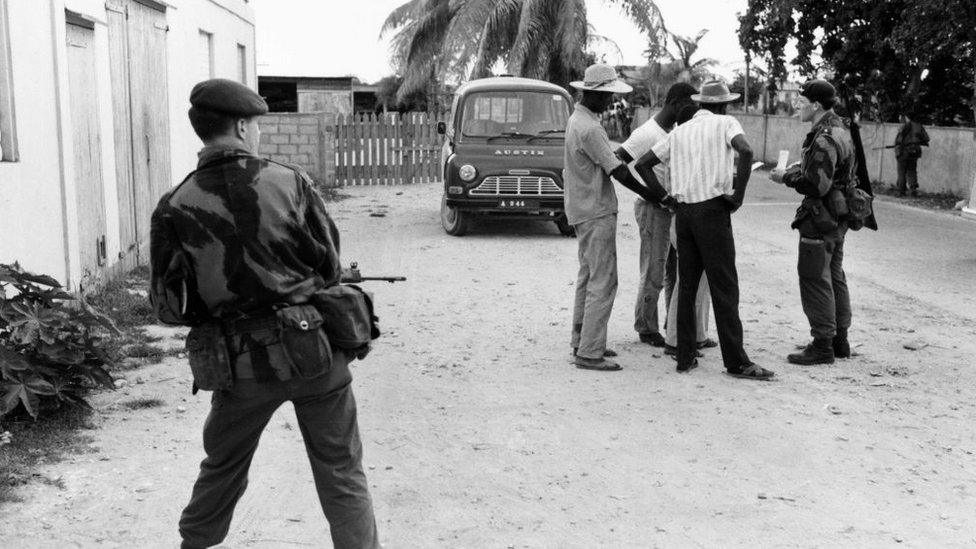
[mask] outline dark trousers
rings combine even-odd
[[[751,363],[743,347],[743,331],[738,311],[739,293],[737,274],[735,263],[735,248],[731,222],[731,215],[727,203],[721,196],[707,201],[694,204],[679,204],[676,214],[676,227],[679,275],[677,329],[677,358],[679,367],[690,365],[694,360],[696,349],[695,301],[700,278],[704,270],[710,288],[716,325],[724,366],[728,369],[735,369]]]
[[[839,227],[819,239],[800,237],[798,261],[798,271],[802,308],[810,324],[812,337],[822,339],[833,338],[839,330],[846,332],[851,323],[851,310],[849,292],[843,267],[844,243],[847,230],[847,222],[841,222]]]
[[[897,189],[900,195],[906,193],[906,184],[909,189],[916,192],[918,187],[917,174],[917,168],[918,158],[911,157],[897,158]]]
[[[358,429],[356,406],[351,386],[351,376],[345,361],[335,360],[329,373],[310,380],[296,379],[260,383],[250,379],[236,380],[233,389],[214,393],[210,413],[204,425],[203,440],[206,453],[189,503],[182,513],[179,526],[184,542],[189,545],[207,547],[220,543],[227,536],[235,506],[247,486],[248,471],[262,432],[277,408],[287,401],[293,402],[299,427],[303,436],[320,502],[330,527],[333,546],[338,549],[371,549],[379,547],[374,515],[366,478],[362,468],[362,447]]]

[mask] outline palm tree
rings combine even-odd
[[[450,77],[469,75],[473,78],[488,76],[496,62],[503,60],[511,74],[542,79],[565,85],[583,72],[587,44],[598,39],[587,22],[585,0],[408,0],[389,15],[382,28],[381,37],[394,32],[391,46],[393,65],[404,78],[399,94],[404,96]],[[668,35],[654,0],[603,0],[607,4],[620,6],[648,37],[652,47],[661,50]]]
[[[694,37],[687,37],[668,32],[669,36],[674,43],[677,50],[677,54],[671,56],[674,60],[680,62],[680,66],[687,72],[687,81],[694,83],[700,83],[710,78],[711,74],[707,68],[714,65],[718,62],[710,58],[702,58],[692,63],[691,59],[699,48],[701,39],[706,35],[709,29],[703,29]]]

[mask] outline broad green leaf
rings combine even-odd
[[[0,399],[0,416],[5,415],[15,409],[21,400],[21,394],[24,389],[22,385],[18,383],[4,383],[0,385],[0,390],[2,390],[2,399]]]
[[[0,347],[0,366],[6,371],[21,371],[30,370],[32,366],[29,360],[21,354],[4,348]]]
[[[53,395],[57,394],[55,387],[50,383],[39,376],[33,376],[23,381],[23,383],[27,390],[39,395]]]

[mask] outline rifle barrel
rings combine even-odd
[[[391,283],[399,281],[406,281],[406,277],[398,276],[392,277],[360,277],[360,280],[365,281],[386,281]]]

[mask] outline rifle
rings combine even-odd
[[[849,115],[850,132],[855,151],[855,157],[857,164],[856,174],[857,180],[857,187],[871,196],[874,196],[867,168],[863,144],[857,119],[861,112],[861,104],[851,95],[849,86],[842,85],[842,96]],[[878,227],[873,211],[870,216],[864,219],[864,227],[877,231]]]
[[[896,145],[886,145],[884,146],[872,147],[872,150],[876,150],[891,149],[896,148]]]
[[[385,281],[391,283],[402,281],[406,281],[406,277],[399,276],[385,277],[380,276],[374,277],[366,277],[362,276],[359,270],[357,262],[351,262],[349,269],[343,269],[340,280],[341,283],[358,283],[366,281]]]

